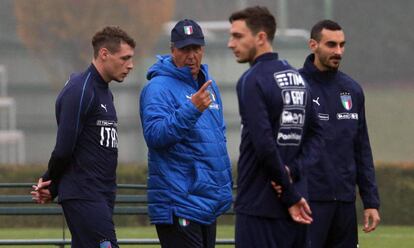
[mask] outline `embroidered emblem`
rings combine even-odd
[[[191,26],[184,26],[184,32],[186,35],[190,35],[193,34],[193,27]]]
[[[352,109],[352,99],[350,93],[344,92],[340,94],[341,101],[344,108],[349,111],[350,110]]]
[[[190,221],[186,219],[183,218],[179,218],[178,221],[180,226],[185,227],[189,225],[190,223]]]

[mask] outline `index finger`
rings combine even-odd
[[[210,87],[210,85],[212,82],[212,80],[209,80],[205,82],[201,87],[199,91],[205,91],[206,90],[209,85]]]

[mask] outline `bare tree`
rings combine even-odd
[[[90,61],[92,56],[92,51],[90,41],[93,34],[104,26],[109,25],[115,25],[119,26],[129,33],[137,42],[136,54],[138,59],[153,48],[162,28],[163,23],[170,20],[174,12],[175,0],[54,0],[15,0],[15,12],[17,24],[17,32],[23,43],[44,66],[50,76],[54,88],[60,88],[70,72],[82,70]]]

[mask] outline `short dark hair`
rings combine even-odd
[[[319,42],[321,38],[321,33],[323,29],[334,31],[342,30],[342,27],[337,23],[331,20],[326,20],[328,19],[320,21],[313,26],[311,30],[311,36],[310,38],[315,40]]]
[[[244,9],[240,11],[234,12],[229,18],[230,24],[234,21],[241,20],[245,21],[248,28],[255,34],[263,30],[267,35],[269,41],[272,42],[274,38],[276,30],[276,22],[275,18],[266,7],[255,6],[253,7],[249,7]]]
[[[123,30],[117,26],[106,26],[101,30],[96,33],[95,34],[92,39],[92,44],[94,51],[94,57],[97,58],[100,49],[103,47],[107,48],[112,54],[116,52],[120,49],[121,41],[126,43],[133,48],[135,48],[136,44],[133,38],[132,38]]]

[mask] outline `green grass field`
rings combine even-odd
[[[414,226],[380,226],[375,232],[368,234],[360,233],[360,248],[412,248],[414,243]],[[7,228],[0,228],[0,239],[14,239],[35,238],[39,239],[44,238],[62,238],[62,230],[58,229],[40,228],[41,229],[29,228],[15,228],[11,229]],[[130,227],[126,228],[124,227],[117,228],[117,232],[118,238],[156,238],[155,228],[151,226],[146,227]],[[219,225],[217,233],[218,238],[233,238],[234,226],[226,225]],[[136,247],[160,247],[156,246],[142,245],[144,246],[122,246],[123,248]],[[218,248],[233,247],[231,246],[216,246]],[[17,246],[7,246],[10,248],[17,248]],[[68,230],[65,235],[69,236]],[[41,247],[39,246],[29,246],[32,247]]]

